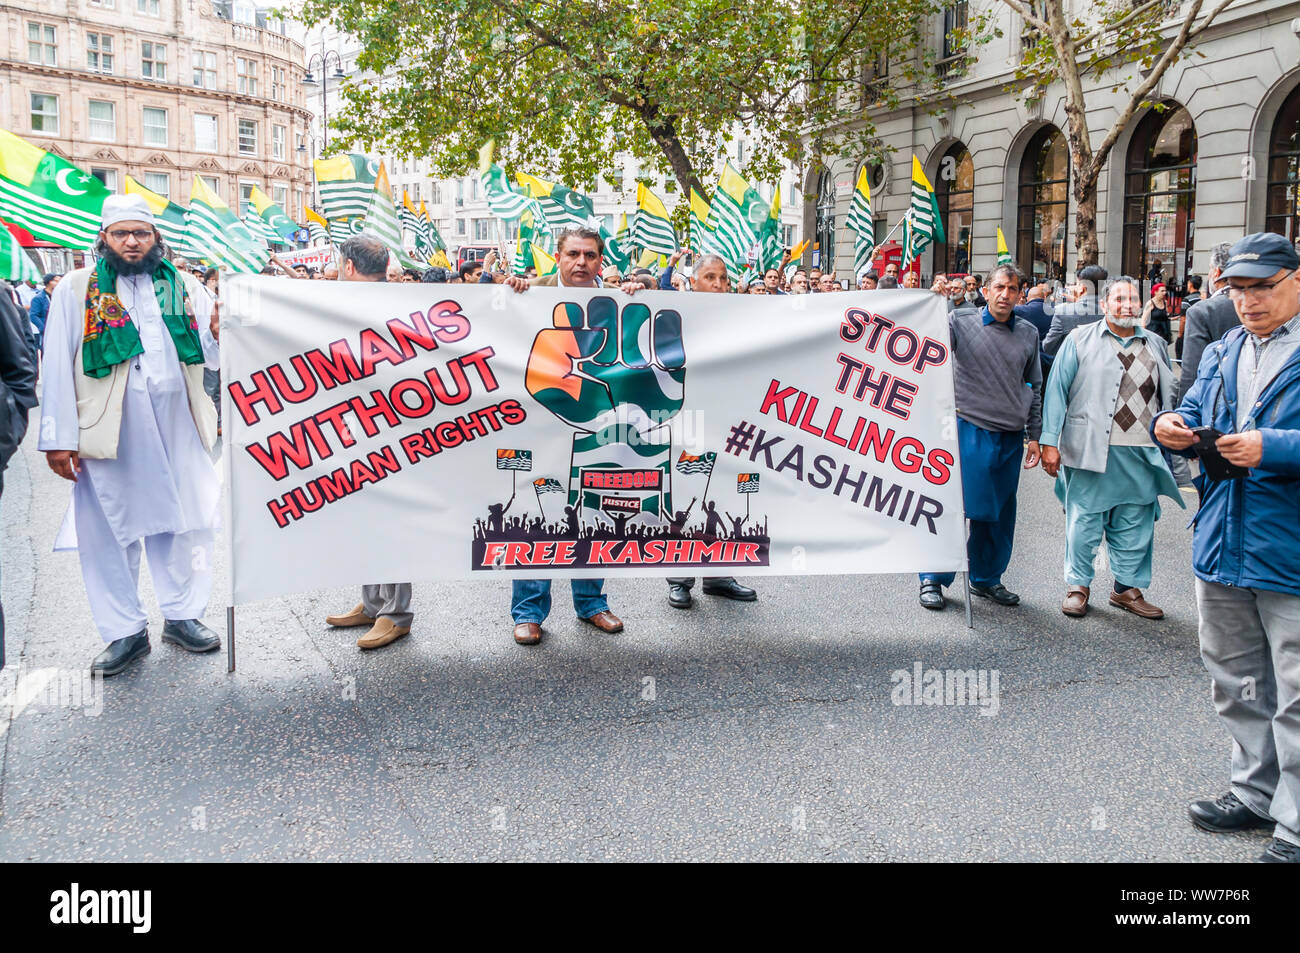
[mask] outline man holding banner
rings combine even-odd
[[[1015,265],[1000,265],[990,274],[982,312],[960,307],[950,315],[956,402],[964,503],[970,525],[967,545],[970,592],[1005,606],[1017,606],[1020,597],[1007,589],[1000,580],[1010,561],[1014,534],[1021,451],[1026,433],[1029,439],[1023,465],[1026,470],[1038,465],[1041,422],[1042,380],[1037,329],[1014,315],[1023,279]],[[954,573],[922,573],[919,602],[926,609],[941,610],[946,606],[941,586],[952,585]]]
[[[367,584],[362,586],[362,600],[350,612],[328,616],[325,623],[335,627],[371,626],[358,640],[357,647],[367,650],[381,648],[409,634],[414,619],[410,607],[412,588],[411,583]],[[386,282],[390,256],[387,245],[371,235],[360,235],[344,240],[339,250],[342,267],[339,281]]]
[[[92,615],[107,648],[94,662],[91,671],[113,676],[150,652],[146,613],[137,592],[141,549],[147,554],[164,621],[162,639],[194,653],[218,649],[219,636],[200,621],[210,594],[221,486],[209,454],[216,436],[216,413],[203,387],[203,368],[219,365],[217,307],[200,282],[167,262],[152,211],[141,197],[111,196],[104,201],[96,265],[71,272],[54,290],[45,342],[43,407],[39,445],[54,473],[74,483],[72,501],[55,549],[77,549]]]
[[[604,242],[598,231],[585,227],[572,227],[563,232],[557,240],[557,256],[558,272],[553,282],[560,287],[594,288],[601,286],[598,277],[604,252]],[[551,606],[551,579],[512,581],[511,615],[514,622],[514,640],[521,645],[533,645],[541,642],[542,624],[549,614]],[[607,599],[603,591],[604,579],[570,579],[574,609],[579,618],[606,633],[612,634],[623,631],[623,622],[610,611]],[[504,282],[515,292],[524,292],[530,287],[530,280],[511,275]],[[550,275],[531,281],[538,285],[551,285]]]
[[[698,257],[695,266],[695,291],[707,293],[726,293],[730,291],[730,281],[725,262],[720,256],[710,253]],[[755,601],[758,597],[756,591],[737,582],[733,577],[704,577],[703,590],[706,594],[720,596],[739,601]],[[667,581],[669,586],[669,604],[674,608],[689,609],[693,601],[691,591],[695,581],[694,577],[669,577]]]

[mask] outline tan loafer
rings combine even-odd
[[[1147,619],[1162,619],[1164,614],[1162,609],[1151,604],[1144,599],[1141,591],[1136,588],[1131,588],[1121,593],[1112,593],[1109,600],[1110,604]]]
[[[410,630],[409,627],[400,627],[395,625],[391,619],[381,616],[374,623],[373,627],[357,641],[358,648],[367,649],[376,649],[387,645],[408,634]]]
[[[609,634],[617,633],[623,631],[624,626],[622,621],[610,611],[606,610],[581,620]]]
[[[358,603],[355,608],[346,614],[338,615],[331,615],[326,617],[326,624],[335,627],[351,627],[361,625],[374,625],[375,619],[364,612],[364,604]]]
[[[1071,585],[1067,589],[1067,593],[1060,610],[1068,616],[1077,617],[1083,617],[1088,612],[1088,602],[1090,594],[1090,588],[1086,586]]]
[[[514,640],[521,645],[534,645],[540,643],[542,636],[542,631],[540,625],[536,623],[519,623],[514,628]]]

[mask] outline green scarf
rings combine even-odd
[[[83,372],[92,379],[108,376],[114,366],[144,352],[139,333],[117,296],[117,271],[102,257],[91,273],[86,295],[83,358]],[[151,276],[161,312],[181,362],[190,365],[204,363],[204,356],[193,308],[183,281],[171,262],[164,259]]]

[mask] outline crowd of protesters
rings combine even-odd
[[[935,274],[924,287],[943,300],[950,326],[968,538],[969,592],[1009,609],[1022,600],[1003,583],[1013,550],[1019,473],[1042,465],[1064,510],[1064,615],[1078,619],[1091,611],[1096,554],[1103,541],[1112,578],[1108,604],[1144,619],[1161,620],[1164,611],[1147,599],[1161,497],[1183,509],[1200,497],[1192,545],[1201,653],[1213,682],[1214,704],[1233,741],[1230,790],[1190,806],[1192,823],[1214,833],[1269,826],[1274,836],[1261,860],[1300,863],[1300,551],[1294,531],[1300,523],[1300,258],[1292,241],[1261,232],[1212,249],[1206,277],[1188,276],[1177,296],[1158,279],[1143,297],[1141,281],[1090,263],[1065,287],[1028,279],[1014,264],[1000,264],[986,276]],[[86,298],[113,281],[154,330],[134,337],[148,377],[202,387],[219,411],[217,270],[167,263],[149,211],[140,201],[107,202],[98,266],[0,288],[0,474],[25,433],[42,363],[49,389],[42,403],[61,402],[59,434],[42,432],[40,446],[54,471],[77,484],[79,537],[98,551],[82,553],[88,594],[107,647],[93,669],[114,675],[150,650],[130,567],[139,563],[141,538],[151,562],[158,560],[181,619],[169,616],[162,638],[194,652],[213,651],[220,641],[201,621],[211,574],[171,572],[166,551],[175,541],[212,530],[175,500],[175,530],[124,539],[113,519],[144,527],[143,512],[98,514],[97,491],[122,476],[137,451],[169,463],[149,476],[160,488],[134,486],[131,507],[148,509],[194,475],[171,472],[178,465],[210,469],[211,439],[196,403],[158,405],[158,392],[136,388],[126,398],[175,423],[166,433],[127,435],[119,393],[105,391],[75,365]],[[345,241],[335,262],[318,269],[274,261],[266,273],[311,280],[505,284],[517,293],[535,285],[771,295],[823,294],[850,291],[850,281],[831,272],[788,264],[736,276],[718,256],[674,254],[661,269],[603,267],[600,233],[579,227],[560,236],[557,274],[509,276],[497,254],[454,268],[405,269],[391,261],[383,244],[363,236]],[[378,649],[411,631],[409,583],[367,585],[356,608],[327,619],[331,625],[370,625],[359,646]],[[515,583],[511,608],[517,642],[536,645],[550,606],[550,582]],[[114,402],[121,434],[96,433],[114,453],[92,455],[76,436],[83,403]],[[575,611],[602,633],[623,631],[598,580],[572,580]],[[855,275],[854,290],[923,289],[920,272],[889,261]],[[167,322],[159,281],[183,286],[201,317],[191,332]],[[942,611],[953,573],[921,575],[920,605]],[[728,576],[704,580],[703,592],[751,602],[757,594]],[[669,604],[689,609],[693,579],[670,579]],[[3,659],[3,610],[0,606],[0,664]]]

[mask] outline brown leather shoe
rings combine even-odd
[[[519,623],[514,628],[513,636],[516,642],[521,645],[534,645],[540,643],[542,636],[541,626],[536,623]]]
[[[375,619],[364,612],[364,607],[362,603],[358,603],[354,609],[344,614],[327,616],[325,621],[327,625],[338,627],[349,627],[363,625],[374,625]]]
[[[1071,585],[1067,589],[1067,593],[1061,607],[1062,612],[1068,616],[1077,617],[1083,617],[1088,612],[1088,602],[1090,594],[1090,588],[1086,586]]]
[[[390,618],[381,616],[375,622],[371,629],[358,640],[357,645],[363,649],[374,649],[383,647],[410,633],[409,627],[397,627]]]
[[[624,626],[622,621],[610,611],[606,610],[582,620],[609,634],[617,633],[623,631]]]
[[[1112,593],[1110,597],[1110,604],[1126,610],[1147,619],[1162,619],[1164,615],[1163,610],[1147,602],[1138,588],[1131,588],[1119,594]]]

